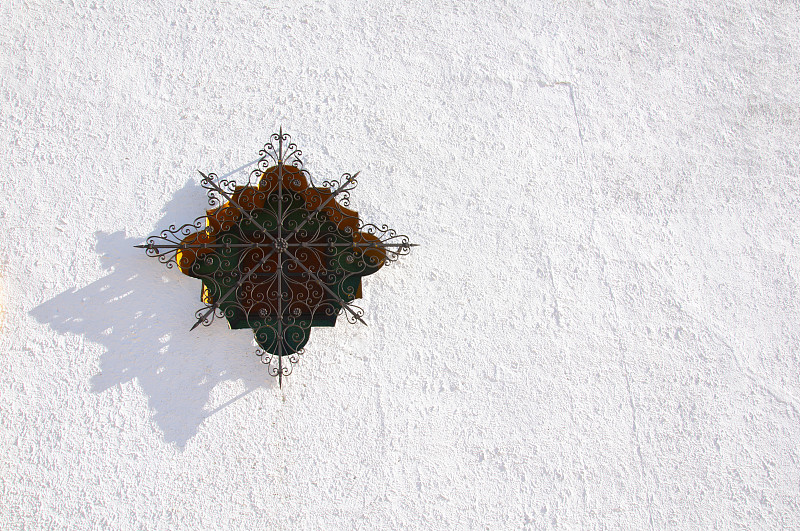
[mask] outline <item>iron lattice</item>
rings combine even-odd
[[[217,318],[225,317],[232,329],[250,328],[254,331],[258,355],[281,384],[299,358],[314,326],[334,326],[338,315],[344,313],[349,322],[363,322],[363,310],[352,302],[361,296],[361,279],[408,253],[413,245],[408,238],[387,227],[362,222],[356,212],[350,209],[350,192],[356,187],[358,174],[345,174],[338,180],[325,181],[318,187],[300,159],[302,153],[281,128],[259,152],[259,159],[220,178],[213,173],[201,174],[211,208],[192,222],[179,227],[171,226],[138,247],[170,268],[177,266],[181,272],[202,281],[201,301],[205,304],[194,314],[197,319],[192,330],[201,324],[208,326]],[[227,176],[254,164],[248,180],[241,186]]]

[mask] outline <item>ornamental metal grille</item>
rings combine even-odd
[[[211,208],[192,222],[178,227],[173,225],[138,246],[167,266],[202,281],[201,301],[205,305],[197,311],[193,330],[201,324],[208,326],[217,318],[225,318],[232,329],[251,328],[259,347],[256,352],[281,384],[299,358],[314,326],[334,326],[338,316],[343,313],[350,323],[363,322],[363,309],[352,302],[363,294],[361,279],[407,254],[414,244],[385,225],[380,226],[362,222],[356,212],[349,209],[351,192],[357,185],[357,173],[316,185],[300,159],[302,153],[280,129],[260,151],[258,160],[222,177],[200,172]],[[253,164],[248,181],[241,184],[227,177]]]

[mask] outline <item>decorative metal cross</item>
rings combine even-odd
[[[221,177],[200,172],[212,208],[193,222],[180,227],[172,226],[138,246],[170,268],[176,265],[181,272],[202,281],[201,301],[206,305],[196,312],[197,321],[191,330],[202,324],[208,327],[215,318],[224,316],[232,329],[252,328],[259,348],[256,352],[282,387],[282,378],[289,375],[309,337],[311,326],[334,326],[339,314],[344,312],[349,322],[363,322],[363,310],[351,301],[361,297],[361,278],[407,254],[414,244],[385,225],[364,224],[350,207],[349,192],[357,186],[357,173],[316,185],[300,159],[302,153],[281,128],[259,152],[260,158]],[[247,183],[240,185],[228,177],[254,164]]]

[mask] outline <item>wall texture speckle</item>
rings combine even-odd
[[[0,526],[4,529],[257,529],[782,528],[800,527],[800,90],[800,4],[793,2],[662,3],[596,2],[315,2],[254,5],[237,2],[10,2],[0,4],[0,226]],[[305,355],[281,391],[259,363],[249,330],[230,331],[223,321],[189,332],[199,301],[199,281],[168,270],[132,246],[169,224],[190,220],[206,205],[196,169],[224,173],[251,160],[279,125],[303,148],[305,165],[320,180],[362,170],[352,205],[367,220],[389,224],[422,246],[363,283],[368,325],[314,330]]]

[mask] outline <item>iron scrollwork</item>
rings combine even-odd
[[[232,329],[252,328],[258,345],[257,354],[282,386],[282,378],[289,375],[302,354],[313,326],[334,326],[338,316],[343,313],[350,323],[363,322],[363,309],[353,303],[362,293],[361,279],[407,254],[412,246],[408,237],[386,227],[363,222],[350,207],[350,192],[356,187],[358,174],[345,174],[339,179],[316,184],[300,159],[302,153],[281,128],[259,152],[259,159],[239,169],[256,164],[245,184],[227,178],[238,170],[223,176],[200,172],[210,207],[205,215],[179,227],[173,225],[137,246],[169,268],[177,267],[182,273],[202,281],[201,301],[205,305],[195,313],[196,321],[192,330],[201,325],[208,326],[216,319],[225,318]]]

